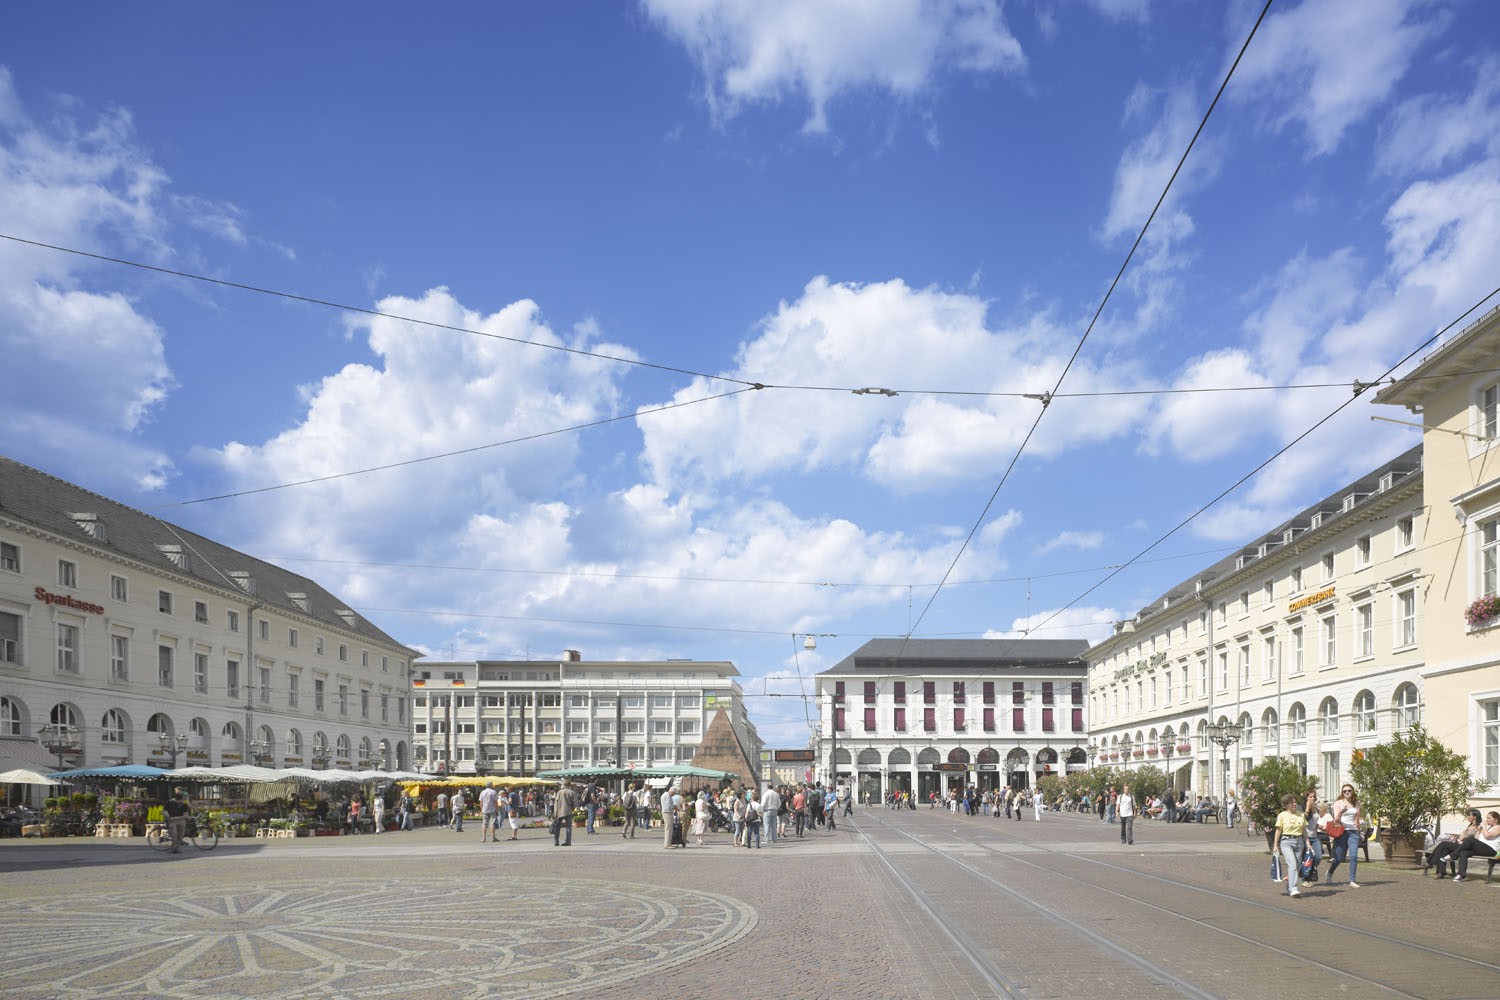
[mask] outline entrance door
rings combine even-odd
[[[860,802],[868,801],[874,803],[880,802],[882,797],[881,780],[879,773],[865,772],[859,773],[858,792]]]
[[[923,804],[928,803],[935,792],[939,792],[939,774],[932,772],[918,772],[918,799]]]

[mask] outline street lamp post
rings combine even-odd
[[[1091,770],[1093,768],[1095,760],[1100,752],[1099,746],[1096,740],[1091,739],[1087,747],[1087,754]]]
[[[1123,765],[1123,769],[1128,773],[1132,746],[1132,741],[1130,736],[1126,735],[1122,740],[1120,745]]]
[[[64,770],[65,766],[64,759],[67,754],[77,749],[74,733],[76,732],[75,727],[62,723],[50,723],[42,728],[42,746],[58,758],[58,771]]]
[[[249,741],[248,745],[254,762],[257,766],[264,766],[270,762],[273,756],[270,752],[271,747],[269,741],[257,739]]]
[[[177,735],[175,738],[165,732],[159,732],[158,739],[162,749],[171,755],[171,768],[176,769],[179,754],[185,753],[190,737],[185,733]]]
[[[1222,749],[1223,755],[1223,782],[1225,787],[1220,791],[1220,798],[1221,804],[1227,801],[1229,773],[1229,767],[1228,760],[1229,748],[1241,739],[1244,729],[1238,724],[1225,722],[1211,725],[1207,727],[1210,740]]]
[[[1163,738],[1159,744],[1159,749],[1165,760],[1166,771],[1169,779],[1169,788],[1175,793],[1175,783],[1171,766],[1171,760],[1176,749],[1175,738]]]

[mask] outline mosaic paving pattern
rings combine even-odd
[[[138,893],[91,896],[72,888],[65,895],[8,901],[0,928],[0,998],[23,1000],[267,997],[479,998],[559,996],[618,984],[702,957],[744,936],[758,923],[755,910],[738,900],[710,893],[599,881],[518,877],[386,881],[373,879],[323,880],[307,885],[254,884],[229,892],[145,887]]]

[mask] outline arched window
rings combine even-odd
[[[286,738],[286,752],[288,756],[301,758],[303,751],[303,739],[299,729],[293,728],[288,730]]]
[[[1422,723],[1421,712],[1420,695],[1416,685],[1408,682],[1401,685],[1395,693],[1394,704],[1400,726],[1405,729]]]
[[[367,762],[371,759],[372,743],[369,737],[364,737],[360,739],[358,759],[363,762]]]
[[[1288,710],[1288,720],[1291,739],[1295,741],[1305,740],[1307,735],[1306,726],[1306,708],[1299,702],[1292,705]]]
[[[1267,708],[1263,713],[1261,722],[1263,742],[1268,746],[1274,745],[1277,741],[1277,733],[1279,722],[1275,708]]]
[[[9,697],[0,697],[0,735],[20,737],[23,732],[23,717],[18,703]]]
[[[146,728],[148,734],[152,734],[154,739],[159,734],[171,737],[174,733],[174,728],[170,718],[163,713],[155,713],[148,720]]]
[[[126,743],[127,724],[123,713],[116,709],[110,709],[105,713],[101,722],[100,737],[103,743],[120,744]]]
[[[350,738],[345,734],[341,734],[337,737],[336,750],[336,756],[338,760],[347,761],[350,759]]]
[[[1366,690],[1359,693],[1354,700],[1355,734],[1374,733],[1377,728],[1376,705],[1375,697],[1372,692]]]
[[[1255,735],[1253,721],[1249,712],[1245,712],[1239,718],[1238,723],[1241,728],[1242,734],[1242,748],[1248,750],[1255,745]]]
[[[911,758],[910,751],[899,747],[890,751],[889,758],[889,764],[892,766],[909,766],[911,762]]]
[[[1321,723],[1321,729],[1323,737],[1335,737],[1340,734],[1338,701],[1330,696],[1321,703],[1319,714]]]
[[[948,761],[951,763],[962,763],[967,764],[970,760],[970,754],[965,748],[955,748],[948,753]]]
[[[194,717],[190,722],[189,730],[197,746],[206,746],[211,735],[211,731],[208,722],[200,717]]]

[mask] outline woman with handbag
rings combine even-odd
[[[1332,817],[1327,826],[1333,857],[1328,874],[1330,884],[1337,867],[1347,859],[1349,870],[1349,888],[1360,888],[1356,880],[1361,816],[1357,793],[1352,785],[1347,783],[1342,786],[1339,797],[1333,805]]]

